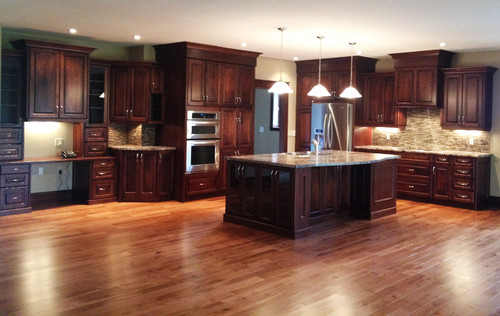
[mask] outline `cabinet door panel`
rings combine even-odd
[[[297,79],[297,107],[310,107],[312,102],[312,97],[310,97],[306,94],[317,84],[317,75],[315,76],[312,74],[298,74]]]
[[[111,108],[110,106],[111,114],[111,119],[123,121],[127,119],[127,113],[129,106],[129,91],[128,70],[124,66],[119,68],[112,68],[111,73]]]
[[[172,191],[173,163],[173,152],[170,151],[166,152],[158,152],[158,160],[157,183],[157,195],[161,197],[165,197],[170,196]]]
[[[296,131],[296,150],[310,150],[311,146],[311,114],[310,110],[305,112],[297,112]]]
[[[81,119],[86,119],[88,82],[88,54],[84,54],[64,52],[61,55],[61,91],[60,118]]]
[[[222,105],[235,105],[237,96],[236,85],[238,78],[238,70],[236,65],[226,64],[222,66]]]
[[[430,105],[437,105],[436,98],[437,74],[437,69],[434,67],[421,67],[416,70],[416,84],[415,91],[416,89],[415,100],[415,104]]]
[[[122,178],[121,182],[122,186],[122,197],[124,201],[134,201],[138,195],[140,184],[139,182],[140,168],[138,152],[128,151],[122,153]]]
[[[400,70],[396,71],[396,84],[397,88],[396,95],[396,103],[399,105],[408,105],[413,102],[414,76],[414,71],[410,69],[408,70]]]
[[[58,118],[57,107],[59,104],[59,87],[60,57],[58,52],[53,50],[45,49],[32,48],[30,53],[29,104],[29,116],[35,118]]]
[[[366,124],[372,125],[376,125],[380,124],[380,113],[381,115],[380,106],[382,103],[382,97],[379,92],[381,91],[381,81],[377,78],[370,78],[365,81],[365,92],[364,98],[365,106]]]
[[[479,128],[482,121],[482,114],[483,109],[482,105],[484,101],[482,97],[483,93],[482,88],[484,86],[482,74],[464,74],[463,79],[462,114],[464,117],[463,126],[470,128],[478,127]]]
[[[131,116],[130,120],[134,121],[138,121],[144,122],[148,120],[148,112],[150,101],[150,75],[149,77],[150,70],[146,68],[135,68],[131,70],[132,72],[132,84],[133,86],[131,90],[131,104],[130,106]]]
[[[446,75],[444,82],[444,120],[443,125],[448,126],[460,126],[459,116],[461,115],[461,81],[459,75]]]
[[[206,62],[205,71],[205,82],[204,86],[205,92],[205,105],[211,105],[216,106],[220,105],[220,80],[221,68],[220,63],[212,62]]]
[[[223,108],[221,112],[221,148],[233,148],[237,147],[237,113],[234,109],[230,108]]]
[[[238,141],[238,147],[253,147],[254,127],[253,110],[243,110],[239,112]]]
[[[187,104],[195,106],[204,104],[204,80],[205,74],[204,70],[205,66],[205,62],[198,60],[190,59],[188,62],[188,71],[187,100]]]
[[[153,197],[155,194],[155,188],[157,173],[157,168],[156,152],[141,152],[140,156],[141,168],[141,191],[140,193],[142,198]]]
[[[254,67],[246,66],[238,66],[238,89],[239,91],[238,96],[241,98],[237,105],[244,106],[253,106],[254,92],[255,91],[254,84]]]
[[[397,110],[394,109],[394,92],[395,82],[394,78],[387,77],[383,79],[383,93],[382,108],[381,110],[383,122],[384,124],[395,125],[399,125],[403,122],[396,122],[396,116]]]
[[[444,165],[436,164],[433,168],[433,198],[445,200],[449,200],[451,196],[450,184],[451,180],[451,167],[448,165]]]

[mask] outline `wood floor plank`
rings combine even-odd
[[[292,240],[222,221],[225,204],[223,196],[184,203],[172,201],[157,203],[111,203],[90,206],[76,205],[4,217],[0,217],[0,315],[94,315],[99,314],[122,315],[207,315],[218,314],[237,315],[447,315],[454,314],[491,315],[500,313],[500,216],[499,210],[475,211],[402,200],[397,201],[398,213],[371,221],[354,219],[342,213],[332,222],[315,226],[312,235],[298,240]]]

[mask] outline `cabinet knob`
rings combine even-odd
[[[102,191],[104,191],[106,189],[101,187],[97,190]]]

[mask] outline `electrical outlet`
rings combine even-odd
[[[43,175],[44,174],[44,170],[43,167],[39,167],[38,170],[38,175]]]
[[[474,145],[474,138],[469,138],[469,145]]]
[[[55,147],[60,148],[62,148],[64,144],[64,139],[62,138],[55,138]]]

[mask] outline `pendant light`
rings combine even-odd
[[[356,98],[360,98],[362,97],[358,90],[352,86],[353,76],[353,48],[356,43],[354,42],[350,42],[349,45],[351,45],[351,50],[350,71],[350,86],[345,89],[340,95],[341,98],[346,98],[351,99]]]
[[[293,93],[293,91],[287,83],[282,80],[283,64],[283,32],[287,29],[284,27],[279,27],[278,30],[281,31],[281,47],[280,68],[280,80],[274,83],[272,87],[267,92],[280,94],[285,93]]]
[[[321,84],[321,47],[322,39],[324,39],[324,36],[317,36],[317,37],[320,41],[319,64],[318,62],[319,67],[318,84],[312,88],[310,92],[306,95],[310,96],[317,97],[322,97],[331,96],[331,95],[326,88],[322,85]]]

